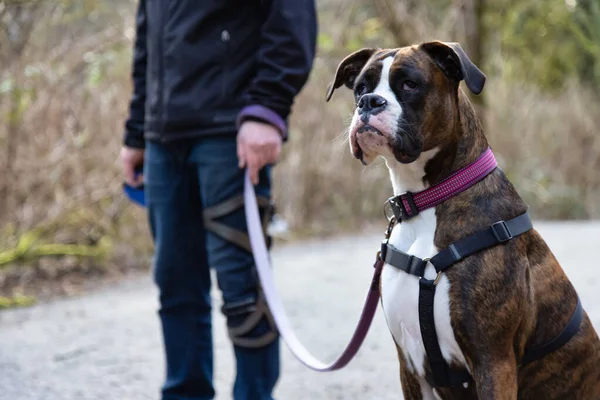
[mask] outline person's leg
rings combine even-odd
[[[151,229],[155,244],[154,267],[154,279],[159,289],[160,311],[166,357],[166,380],[162,389],[162,400],[204,400],[213,399],[215,394],[212,383],[213,365],[211,322],[210,275],[206,255],[205,236],[202,221],[202,206],[200,202],[196,169],[185,162],[190,147],[183,145],[169,146],[148,142],[145,155],[145,193]]]
[[[230,333],[239,330],[243,331],[239,340],[233,339],[237,366],[237,371],[233,394],[234,400],[273,400],[272,393],[279,376],[279,338],[268,318],[268,310],[258,304],[262,317],[256,318],[259,285],[252,255],[248,251],[215,233],[207,226],[207,247],[209,264],[216,269],[219,287],[222,292],[224,305],[222,310],[227,317],[227,322]],[[196,145],[189,158],[197,164],[202,202],[207,210],[230,199],[243,194],[244,171],[238,168],[235,137],[228,138],[205,138]],[[216,219],[220,223],[241,232],[247,232],[243,205],[234,211]],[[270,183],[269,168],[261,171],[260,182],[256,189],[258,195],[270,198]],[[251,321],[258,318],[256,324]]]

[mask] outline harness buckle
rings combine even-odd
[[[505,221],[502,220],[495,223],[491,225],[491,228],[494,235],[498,242],[502,243],[507,241],[513,239],[513,236],[510,231]]]
[[[414,200],[412,192],[406,192],[400,195],[400,199],[407,218],[406,219],[412,218],[413,217],[419,214],[419,211]],[[409,216],[406,208],[404,202],[405,200],[407,204],[408,203],[410,211],[410,215]]]

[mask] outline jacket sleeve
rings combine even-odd
[[[258,58],[258,68],[247,95],[246,102],[247,106],[242,109],[237,120],[238,127],[245,119],[257,119],[270,123],[279,129],[285,140],[287,136],[287,120],[295,97],[300,91],[308,79],[313,63],[316,49],[317,19],[314,0],[266,0],[267,17],[261,32],[261,42]]]
[[[147,24],[145,8],[145,0],[140,0],[138,7],[136,19],[136,37],[133,52],[132,79],[133,83],[133,95],[130,102],[129,115],[125,125],[124,145],[128,147],[137,148],[145,148],[144,135],[144,123],[146,92],[146,73],[147,59],[146,36],[146,30]]]

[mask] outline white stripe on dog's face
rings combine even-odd
[[[382,67],[380,80],[377,86],[373,92],[374,93],[379,95],[386,99],[388,103],[388,107],[384,113],[387,117],[385,118],[392,128],[392,132],[396,131],[398,121],[402,114],[402,108],[397,99],[396,95],[392,90],[390,84],[390,71],[394,60],[394,56],[390,56],[382,61]]]
[[[365,164],[369,163],[378,155],[388,158],[394,157],[390,144],[390,138],[393,137],[398,129],[398,125],[404,111],[390,85],[390,73],[394,60],[394,56],[390,56],[380,61],[375,61],[382,67],[379,71],[379,80],[374,90],[369,92],[383,97],[387,102],[386,108],[383,111],[369,117],[367,124],[379,131],[379,133],[372,131],[363,131],[361,134],[356,131],[365,124],[361,119],[358,108],[355,111],[350,127],[351,136],[350,145],[353,154],[357,155],[357,149],[360,148],[362,157],[361,161]],[[367,66],[372,68],[372,64]]]

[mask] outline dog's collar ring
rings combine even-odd
[[[434,280],[433,285],[436,286],[439,282],[441,278],[442,274],[441,270],[440,272],[437,272],[436,278]]]
[[[394,210],[391,204],[390,205],[390,201],[386,201],[383,206],[383,214],[387,221],[392,221],[392,220],[395,216]]]

